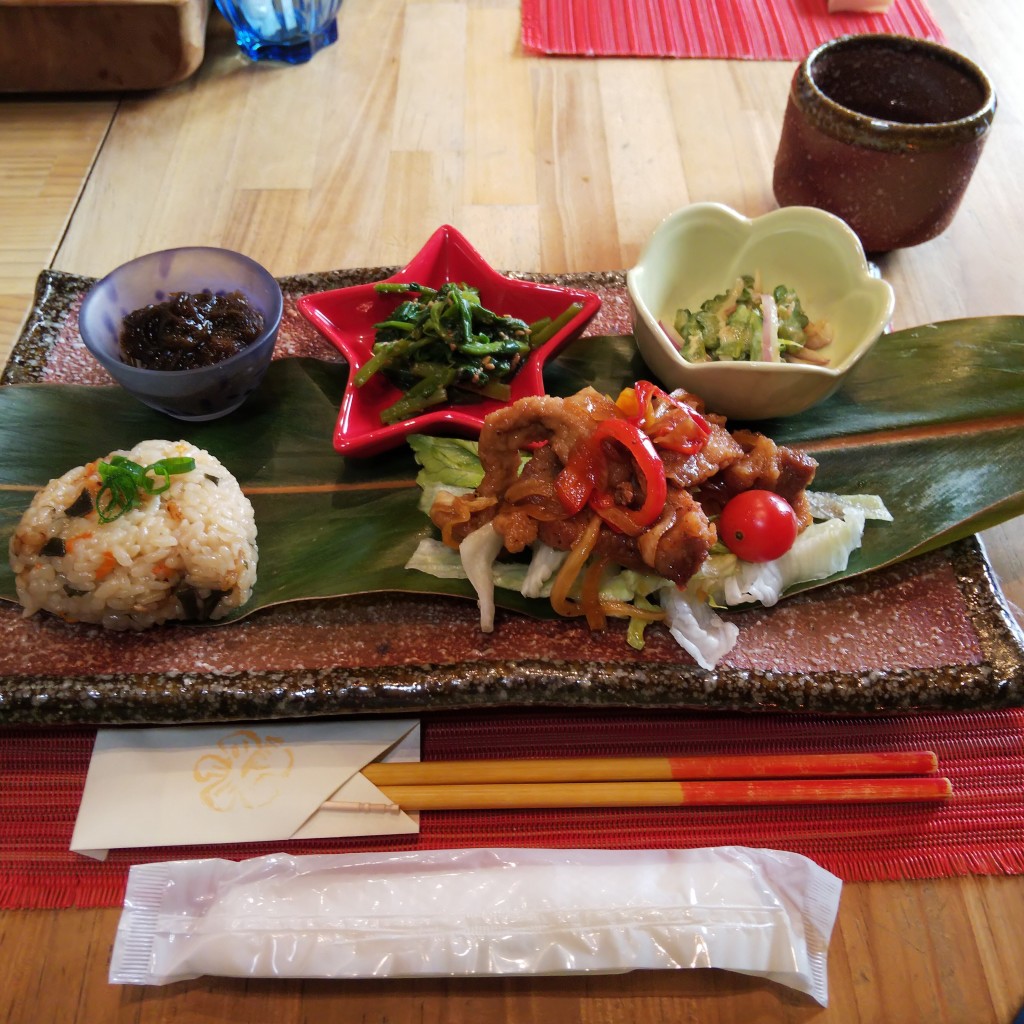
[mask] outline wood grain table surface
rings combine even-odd
[[[204,62],[196,76],[178,86],[150,94],[0,97],[0,357],[5,357],[31,303],[35,277],[45,267],[96,276],[143,252],[184,244],[221,245],[245,251],[277,274],[404,263],[440,223],[454,223],[499,269],[565,272],[627,268],[661,217],[689,202],[715,199],[751,216],[772,210],[771,169],[793,63],[774,62],[539,58],[521,52],[518,0],[344,0],[339,42],[302,66],[253,66],[240,57],[221,17],[212,14]],[[8,912],[0,915],[0,1019],[15,1024],[238,1021],[480,1024],[494,1019],[520,1024],[789,1021],[1008,1024],[1024,1002],[1024,879],[1017,876],[846,885],[829,954],[829,1008],[772,983],[714,971],[639,972],[625,976],[431,981],[295,982],[204,980],[154,990],[110,987],[105,979],[118,910]],[[950,44],[982,63],[994,81],[1000,104],[990,140],[955,222],[938,240],[882,258],[880,267],[897,292],[895,327],[970,316],[1024,313],[1024,64],[1024,24],[1017,0],[930,0]],[[1024,530],[1019,519],[985,534],[988,552],[1012,606],[1024,608]]]

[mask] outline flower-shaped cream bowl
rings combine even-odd
[[[811,207],[787,207],[750,219],[719,203],[696,203],[669,215],[654,232],[637,263],[627,274],[627,285],[634,312],[634,333],[641,356],[662,384],[672,389],[682,388],[704,400],[707,410],[740,420],[770,419],[800,413],[830,396],[888,326],[895,305],[891,286],[876,276],[856,235],[840,218]],[[795,290],[810,320],[827,324],[833,341],[820,353],[826,365],[807,362],[723,361],[689,362],[681,353],[674,323],[678,309],[698,310],[704,301],[729,290],[739,276],[759,274],[768,290],[782,283]]]

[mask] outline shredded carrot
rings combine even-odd
[[[71,553],[78,542],[84,540],[91,538],[94,534],[90,531],[86,531],[69,538],[65,542],[65,550],[67,554]]]
[[[153,575],[159,579],[170,580],[176,575],[176,569],[163,560],[154,565],[153,570]]]
[[[118,564],[112,552],[108,550],[103,552],[100,564],[95,573],[95,578],[98,582],[104,579],[115,569]]]

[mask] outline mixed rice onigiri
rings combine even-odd
[[[249,600],[256,577],[258,556],[254,510],[232,474],[211,454],[184,441],[146,440],[127,451],[113,452],[102,461],[121,455],[144,468],[167,458],[193,458],[196,468],[169,476],[169,488],[155,495],[140,489],[136,506],[109,522],[101,522],[95,504],[101,485],[97,461],[74,469],[51,481],[36,494],[11,538],[9,551],[19,599],[27,616],[44,609],[66,620],[100,624],[113,630],[139,630],[172,620],[201,621],[220,619]]]

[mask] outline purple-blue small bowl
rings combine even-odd
[[[282,317],[283,299],[279,284],[265,268],[241,253],[213,247],[184,247],[146,254],[120,266],[91,286],[78,313],[80,334],[87,349],[123,388],[146,405],[180,420],[201,421],[216,419],[236,410],[260,384],[271,360]],[[264,328],[260,336],[242,351],[221,362],[208,366],[183,370],[153,370],[130,365],[122,360],[119,341],[124,315],[150,304],[161,302],[177,292],[226,292],[241,291],[264,316]]]

